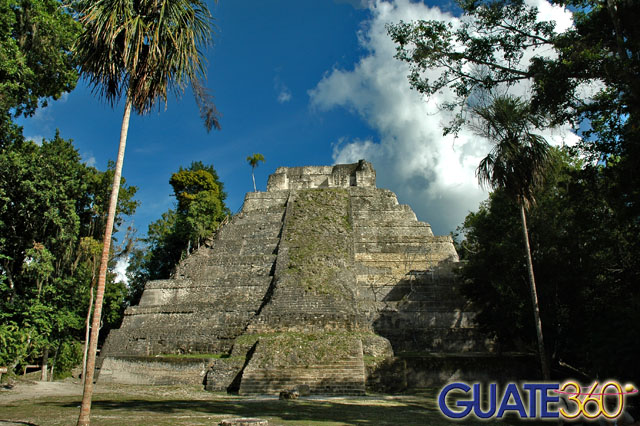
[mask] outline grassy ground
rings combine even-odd
[[[102,385],[97,387],[92,408],[92,425],[216,425],[223,419],[237,417],[257,417],[269,420],[270,425],[436,425],[455,424],[444,419],[436,406],[436,390],[428,390],[418,395],[376,396],[352,398],[301,399],[293,401],[283,401],[273,398],[247,398],[206,392],[194,387]],[[81,397],[77,395],[42,395],[10,400],[2,397],[13,391],[3,391],[0,395],[0,426],[11,421],[34,425],[73,425],[77,419]],[[455,422],[460,425],[479,424],[485,425],[491,422]],[[500,424],[512,424],[507,421]]]

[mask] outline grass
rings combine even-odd
[[[426,390],[418,395],[380,396],[356,398],[302,399],[284,402],[274,398],[249,398],[206,392],[193,387],[185,387],[117,385],[119,387],[95,394],[92,409],[92,425],[214,425],[227,418],[240,417],[257,417],[269,420],[269,425],[305,425],[324,426],[347,425],[422,425],[475,424],[482,425],[498,423],[481,421],[449,422],[440,413],[436,404],[437,389]],[[4,403],[0,394],[0,421],[18,421],[34,425],[67,425],[76,423],[81,396],[42,397]],[[514,424],[507,421],[499,424]]]

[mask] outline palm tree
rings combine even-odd
[[[545,170],[550,162],[549,145],[542,136],[532,133],[532,129],[544,127],[542,117],[533,113],[525,102],[518,98],[510,96],[495,96],[487,106],[478,107],[474,109],[476,120],[472,126],[477,133],[493,142],[493,149],[480,163],[476,171],[480,185],[494,189],[502,189],[516,201],[520,208],[524,244],[526,249],[529,280],[538,342],[538,349],[544,380],[550,380],[550,373],[546,357],[530,246],[526,218],[526,210],[535,203],[534,190],[543,182]]]
[[[108,260],[131,110],[144,115],[161,100],[166,103],[169,89],[179,96],[183,93],[187,85],[191,84],[207,130],[220,128],[217,111],[213,105],[211,96],[200,82],[207,76],[202,50],[212,43],[212,18],[204,0],[144,0],[136,1],[114,0],[83,0],[80,5],[79,19],[83,25],[83,30],[74,47],[75,58],[81,73],[93,87],[95,92],[114,105],[123,94],[126,99],[118,152],[103,244],[101,261],[98,277],[83,397],[78,425],[89,425],[95,361]]]
[[[254,153],[252,156],[248,156],[246,159],[249,164],[252,168],[252,178],[253,180],[254,192],[257,192],[255,180],[254,173],[255,168],[259,165],[259,162],[265,162],[264,156],[262,154],[258,153]]]

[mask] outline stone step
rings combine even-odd
[[[408,257],[409,259],[413,256],[424,256],[433,252],[433,249],[424,243],[425,242],[407,242],[403,243],[391,242],[354,242],[354,250],[356,254],[383,253],[392,253],[401,254]]]
[[[333,395],[365,395],[364,373],[363,369],[358,376],[338,377],[319,376],[313,377],[299,377],[294,376],[289,379],[275,379],[270,377],[262,378],[243,377],[242,383],[239,392],[240,395],[262,394],[278,394],[281,390],[291,389],[300,384],[306,384],[309,388],[312,395],[324,394]]]
[[[264,254],[269,254],[273,252],[279,241],[279,239],[274,237],[272,238],[264,238],[253,240],[243,236],[238,238],[231,238],[227,240],[217,240],[215,247],[215,251],[210,249],[204,258],[207,258],[216,253],[220,253],[224,252],[231,253],[239,253],[244,254],[244,252],[250,253],[252,252]]]
[[[267,192],[260,192],[248,193],[246,194],[242,210],[246,215],[256,211],[272,210],[278,210],[283,212],[289,195],[289,191],[269,191]]]
[[[343,388],[327,386],[322,387],[310,386],[310,393],[313,395],[325,395],[348,396],[364,396],[366,393],[364,387],[352,387]],[[258,386],[244,389],[238,393],[241,395],[277,395],[282,391],[295,387],[299,383],[291,383],[286,386],[279,388],[262,386]]]
[[[361,230],[368,230],[371,228],[361,228],[355,227],[354,238],[354,243],[371,244],[421,244],[428,245],[432,237],[423,232],[417,234],[405,235],[400,236],[389,233],[384,234],[384,235],[373,232],[358,232]]]
[[[248,220],[238,221],[238,223],[234,223],[225,228],[225,232],[221,232],[219,238],[222,240],[228,239],[230,235],[236,236],[241,235],[247,238],[252,237],[262,237],[271,235],[275,233],[277,235],[282,225],[281,220],[275,220],[273,217],[271,222],[266,222],[257,218],[255,222]]]
[[[271,277],[262,270],[263,274],[259,274],[252,272],[233,270],[223,275],[200,280],[184,279],[179,279],[159,280],[148,282],[145,286],[145,291],[151,290],[172,291],[184,290],[195,291],[199,289],[205,289],[216,288],[230,280],[235,280],[234,287],[259,287],[266,283],[270,282]]]
[[[112,356],[150,356],[166,354],[191,353],[212,354],[228,353],[232,347],[235,336],[226,337],[222,336],[218,336],[214,338],[211,336],[199,336],[196,342],[195,337],[179,339],[164,335],[152,335],[148,334],[141,338],[134,336],[130,336],[126,334],[115,334],[109,337],[103,349]],[[236,334],[242,332],[239,329]]]
[[[259,277],[265,277],[270,276],[275,262],[267,262],[252,264],[236,264],[235,268],[231,267],[227,264],[209,264],[201,266],[197,271],[191,272],[189,278],[195,281],[205,283],[209,282],[211,283],[223,281],[230,279],[237,279],[239,283],[250,281],[251,275]]]
[[[208,257],[207,261],[213,264],[236,265],[250,265],[259,264],[257,265],[272,263],[276,261],[276,256],[272,254],[253,254],[239,255],[236,253],[225,253],[222,252],[213,254]]]
[[[401,205],[398,203],[397,198],[394,193],[388,194],[384,194],[377,191],[375,192],[366,194],[365,196],[360,196],[352,193],[351,200],[352,209],[356,211],[361,210],[392,210]]]
[[[384,210],[380,209],[372,210],[352,209],[352,219],[354,224],[360,225],[361,221],[376,220],[384,219],[387,220],[392,220],[400,222],[418,222],[415,213],[410,209],[404,208],[407,206],[398,205],[393,208]]]
[[[232,309],[241,309],[245,306],[252,306],[257,303],[259,305],[269,287],[270,277],[252,277],[247,285],[234,285],[234,280],[222,281],[210,286],[201,286],[183,289],[152,289],[145,291],[139,305],[127,308],[127,314],[132,314],[146,312],[192,312],[196,310],[209,310],[214,309],[219,310],[221,306],[227,306]]]
[[[245,372],[244,382],[245,386],[250,386],[256,382],[267,381],[272,384],[283,383],[287,383],[296,380],[303,381],[321,378],[324,380],[333,379],[338,381],[350,378],[356,381],[361,378],[363,371],[362,364],[359,371],[355,373],[353,370],[345,370],[343,371],[325,368],[312,371],[295,371],[291,366],[288,373],[282,372],[275,374],[268,374],[257,372]]]

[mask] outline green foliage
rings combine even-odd
[[[16,359],[20,360],[25,359],[30,355],[30,351],[35,345],[31,344],[30,334],[35,334],[31,328],[19,325],[14,321],[7,321],[2,317],[3,321],[0,324],[0,362],[3,366],[12,365]]]
[[[27,249],[25,253],[26,255],[25,262],[23,265],[23,272],[24,276],[29,278],[36,283],[38,290],[38,298],[40,297],[42,290],[42,285],[48,281],[54,271],[53,263],[54,259],[53,255],[40,243],[34,243],[33,248]]]
[[[85,227],[82,231],[85,235],[93,237],[96,241],[101,241],[103,236],[103,232],[107,220],[108,206],[111,194],[111,188],[113,181],[115,165],[113,161],[109,160],[107,166],[107,170],[103,172],[90,167],[86,177],[87,190],[85,194],[86,198],[85,202],[92,207],[82,212],[81,218],[81,222]],[[123,223],[125,218],[133,215],[140,203],[133,198],[138,188],[126,185],[126,179],[122,177],[119,191],[116,217],[114,219],[114,233],[118,232]]]
[[[213,197],[220,198],[220,190],[216,182],[216,177],[206,170],[201,169],[197,170],[181,170],[171,176],[170,183],[174,190],[174,194],[178,202],[178,211],[183,212],[188,212],[192,202],[196,201],[199,195],[204,192],[208,193]]]
[[[220,223],[229,212],[224,203],[226,196],[222,190],[222,186],[216,173],[212,166],[206,166],[199,162],[193,162],[188,170],[182,168],[171,176],[170,183],[174,189],[174,193],[178,202],[176,224],[176,235],[186,242],[187,246],[192,245],[199,246],[202,241],[212,235]]]
[[[108,193],[110,182],[105,177],[113,172],[102,172],[83,164],[72,143],[57,136],[51,140],[46,140],[40,145],[19,138],[1,148],[0,163],[0,323],[3,341],[0,347],[0,361],[12,367],[32,362],[40,356],[45,346],[53,350],[62,342],[83,338],[82,331],[88,305],[89,288],[95,277],[100,244],[92,237],[103,232],[104,222],[100,220],[104,210],[104,194]],[[104,331],[117,324],[121,318],[126,290],[121,283],[114,283],[112,276],[107,286],[106,302],[109,306],[104,315]],[[124,215],[132,213],[138,204],[132,198],[137,188],[125,185],[119,201],[123,208],[117,220],[121,223]]]
[[[47,98],[57,99],[65,92],[71,91],[75,86],[77,79],[77,74],[72,64],[70,52],[72,44],[79,31],[79,26],[61,1],[54,0],[0,0],[0,72],[0,127],[3,131],[10,123],[11,116],[17,116],[21,114],[28,116],[34,114],[40,100],[42,106],[46,106]]]
[[[185,222],[188,232],[191,238],[199,243],[201,241],[211,236],[218,226],[226,213],[225,208],[218,191],[209,190],[197,193],[194,199],[190,204],[186,213]]]
[[[157,220],[149,225],[147,236],[143,241],[146,246],[136,248],[132,253],[127,273],[130,287],[129,303],[136,305],[148,280],[168,278],[177,264],[190,249],[198,246],[218,229],[219,225],[230,212],[223,202],[226,197],[223,187],[213,166],[205,165],[201,162],[193,162],[188,169],[181,168],[171,176],[170,182],[177,200],[177,210],[170,209]]]
[[[148,228],[147,237],[142,241],[144,245],[134,249],[130,257],[127,273],[130,289],[129,302],[132,306],[137,304],[143,292],[145,283],[150,280],[168,278],[182,255],[186,243],[179,232],[176,224],[177,214],[174,210],[170,209],[162,214],[161,218],[150,224]]]
[[[637,340],[631,337],[639,334],[640,314],[637,309],[640,304],[640,293],[636,290],[640,278],[640,244],[637,239],[640,225],[621,214],[622,210],[605,195],[610,193],[612,186],[608,167],[582,169],[582,163],[565,152],[553,151],[553,163],[544,186],[536,192],[537,206],[530,211],[529,228],[545,339],[549,350],[556,358],[601,377],[639,377],[637,356],[640,346]],[[495,191],[478,211],[468,215],[461,230],[465,237],[461,244],[466,262],[462,273],[468,283],[467,291],[481,311],[478,320],[485,329],[495,331],[504,350],[532,348],[535,337],[528,291],[525,259],[520,246],[517,207],[503,191]]]
[[[263,155],[259,153],[255,153],[252,155],[247,157],[246,160],[252,168],[252,169],[258,166],[260,162],[265,162],[265,159]]]
[[[71,370],[81,364],[83,355],[83,344],[75,339],[64,339],[59,344],[54,355],[55,365],[54,375],[56,379],[68,377],[70,374]]]

